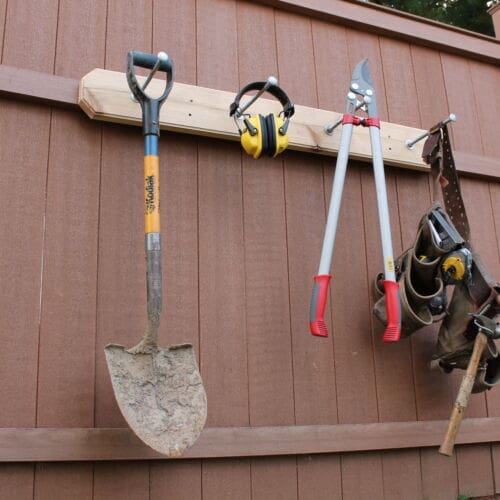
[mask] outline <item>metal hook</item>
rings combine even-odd
[[[235,118],[240,118],[247,109],[265,92],[272,86],[278,85],[277,77],[269,76],[264,87],[260,90],[242,107],[237,109],[235,113]]]
[[[161,51],[157,54],[157,60],[150,72],[141,88],[144,91],[151,81],[153,77],[158,70],[162,62],[164,62],[168,60],[168,56],[165,52]],[[131,95],[131,99],[136,102],[138,102],[134,95],[132,93]]]
[[[437,130],[435,129],[431,129],[412,140],[406,139],[405,143],[409,150],[413,149],[415,144],[420,141],[424,139]],[[454,122],[458,119],[457,118],[455,114],[451,113],[445,120],[441,122],[438,128],[440,128],[450,122]]]
[[[342,117],[332,124],[328,124],[324,126],[324,131],[329,135],[333,134],[334,130],[343,123],[343,115]],[[354,93],[353,92],[349,92],[348,97],[348,99],[354,103],[355,100],[356,104],[356,105],[354,109],[354,112],[358,110],[364,106],[365,104],[365,100],[361,101],[357,100]]]

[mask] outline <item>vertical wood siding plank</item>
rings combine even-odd
[[[418,105],[418,109],[421,119],[421,127],[428,129],[438,122],[446,118],[450,112],[448,105],[446,91],[441,62],[440,53],[427,48],[416,46],[411,46],[411,57],[413,65],[413,73],[416,91],[416,101]],[[453,123],[450,128],[454,127]]]
[[[456,383],[453,378],[442,373],[438,370],[430,370],[428,362],[434,354],[439,325],[435,325],[421,330],[412,342],[416,391],[416,401],[419,420],[448,419],[455,396]],[[446,91],[441,62],[439,53],[425,48],[412,46],[411,51],[418,104],[421,120],[421,126],[427,128],[444,119],[449,113]],[[456,454],[452,459],[445,458],[438,454],[435,449],[421,449],[422,488],[424,497],[448,498],[455,497],[458,493]],[[430,199],[421,186],[423,199]]]
[[[37,426],[92,427],[94,423],[94,383],[97,275],[97,250],[100,168],[101,128],[84,117],[61,111],[54,111],[52,120],[49,163],[42,307],[40,344]],[[69,77],[78,77],[104,62],[106,3],[101,0],[74,5],[62,1],[59,12],[55,65],[55,73]],[[88,498],[92,493],[93,464],[40,464],[36,466],[35,485],[35,498],[65,498],[70,490],[73,498]]]
[[[40,349],[37,425],[55,427],[92,426],[94,413],[94,346],[96,291],[96,268],[100,141],[99,132],[92,124],[83,118],[76,118],[68,112],[56,112],[53,118],[49,164],[48,196],[47,205]]]
[[[210,401],[209,418],[210,425],[248,425],[248,389],[245,321],[243,224],[241,161],[240,151],[235,144],[219,143],[202,139],[199,145],[199,175],[200,291],[201,363]],[[237,89],[238,81],[236,47],[236,4],[225,0],[209,3],[205,0],[197,3],[197,18],[217,18],[216,23],[198,24],[198,80],[200,85],[220,87],[225,82],[226,88]],[[206,50],[208,44],[211,48],[210,57]],[[226,51],[225,48],[234,46],[234,50]],[[216,67],[222,65],[219,73]]]
[[[474,61],[469,61],[469,65],[477,112],[479,129],[482,141],[483,149],[485,156],[496,157],[500,154],[500,141],[498,141],[498,128],[495,123],[495,117],[500,115],[500,100],[497,94],[500,87],[500,76],[498,67]]]
[[[11,463],[9,464],[5,463],[0,466],[0,498],[12,500],[33,500],[33,485],[34,465],[29,463],[21,464]]]
[[[280,158],[272,159],[261,158],[257,161],[244,154],[243,165],[243,185],[245,249],[246,313],[248,348],[250,425],[294,425],[293,379],[291,352],[286,243],[286,230],[283,173],[283,164]],[[277,73],[273,10],[267,8],[239,5],[237,18],[241,20],[238,30],[238,49],[241,87],[256,77],[255,72],[272,75]],[[262,64],[266,71],[261,71],[258,60],[251,60],[256,54],[267,54],[267,60]]]
[[[335,382],[332,336],[326,340],[311,336],[308,326],[309,300],[320,251],[325,221],[325,207],[323,177],[323,162],[308,155],[290,154],[285,157],[285,192],[290,296],[295,408],[295,422],[300,425],[337,422]],[[277,54],[280,81],[293,102],[318,107],[317,67],[312,20],[288,13],[275,11]],[[322,481],[317,487],[325,491],[331,490],[333,482],[338,486],[340,482],[339,457],[328,457],[325,461],[317,462],[311,467],[303,469],[301,460],[297,457],[297,495],[302,499],[313,487],[310,481],[321,477]],[[331,465],[330,476],[324,471]],[[308,250],[316,248],[318,255]],[[328,321],[330,332],[333,325]],[[331,314],[328,308],[327,317]]]
[[[428,363],[434,353],[439,325],[420,330],[412,344],[414,353],[417,409],[419,420],[447,419],[454,400],[454,386],[450,377],[438,371],[429,370]],[[445,86],[439,53],[425,48],[412,46],[411,51],[415,80],[416,92],[418,99],[418,107],[421,117],[422,127],[429,128],[446,117],[449,112]],[[430,198],[422,184],[420,195],[414,197],[423,199],[430,205]],[[410,196],[412,191],[408,188],[405,197]],[[407,238],[415,238],[414,234],[408,233]],[[407,228],[415,232],[416,228]],[[415,220],[416,225],[419,220]]]
[[[245,326],[245,292],[241,153],[238,145],[200,139],[198,149],[199,242],[200,332],[201,368],[208,399],[208,425],[249,425],[247,338]],[[196,0],[196,19],[205,21],[197,23],[197,40],[196,51],[198,85],[236,92],[239,84],[238,73],[236,1],[232,0]],[[251,489],[250,460],[204,461],[202,467],[202,484],[203,498],[249,498]]]
[[[38,426],[92,426],[94,411],[94,378],[93,374],[96,312],[97,244],[101,137],[100,129],[84,117],[65,111],[54,111],[51,130],[47,200],[46,229],[42,307],[38,415]],[[82,13],[75,17],[68,15],[68,8],[61,10],[58,40],[66,40],[73,34],[86,29],[80,23],[92,21]],[[62,49],[61,60],[65,61],[64,71],[67,76],[76,73],[81,64],[80,58],[66,58],[67,46],[58,44],[57,50]],[[86,62],[89,67],[98,64],[102,58],[96,55],[94,60]],[[103,37],[97,52],[103,53],[104,43]],[[68,405],[65,411],[60,410]]]
[[[450,130],[455,139],[454,148],[460,149],[459,143],[465,141],[477,154],[482,154],[482,145],[475,129],[477,122],[472,84],[467,61],[453,56],[441,54],[442,72],[438,69],[436,55],[425,54],[425,62],[423,59],[425,51],[420,51],[413,50],[413,54],[416,68],[415,74],[421,76],[425,68],[431,67],[433,71],[428,71],[426,80],[417,80],[418,88],[428,88],[424,95],[426,99],[436,104],[442,114],[446,108],[443,102],[443,96],[437,100],[435,93],[446,86],[446,92],[448,108],[459,116],[459,122],[451,126]],[[474,492],[474,477],[463,476],[466,467],[462,465],[472,461],[468,455],[473,455],[478,468],[487,469],[491,468],[489,449],[482,447],[468,447],[466,453],[463,448],[457,448],[456,456],[460,486],[460,493],[464,486],[470,485]],[[439,402],[443,403],[447,398],[440,399],[438,394],[434,393],[434,398],[425,397],[423,388],[421,400],[431,409],[425,417],[440,418],[447,418],[445,410]],[[468,409],[468,416],[486,416],[486,411],[484,395],[471,398]],[[451,374],[449,383],[452,393],[448,403],[450,409],[463,372]],[[435,467],[439,460],[428,452],[422,452],[422,463],[429,461],[428,466],[422,470],[429,471],[433,463]],[[427,371],[423,384],[431,385],[429,380],[434,375]],[[436,121],[443,119],[449,110],[440,117],[436,118],[435,111],[431,118]],[[443,477],[449,477],[452,482],[456,481],[452,474],[446,475],[443,469]],[[439,392],[443,395],[447,392],[444,385]],[[461,114],[464,121],[461,127],[457,127],[458,123],[462,121]],[[466,207],[472,205],[465,200]],[[432,405],[433,399],[439,405]],[[435,389],[441,386],[432,384]],[[470,221],[473,228],[477,225]],[[425,483],[427,478],[423,475]],[[431,114],[427,111],[426,116]],[[452,488],[452,484],[447,485]]]
[[[199,361],[200,354],[198,300],[198,223],[197,138],[162,132],[160,143],[160,154],[165,167],[161,173],[163,245],[166,262],[163,267],[165,287],[163,321],[168,325],[167,336],[164,342],[166,346],[186,342],[192,343]],[[196,0],[178,0],[166,2],[153,0],[153,52],[165,51],[175,63],[175,81],[196,84]],[[151,498],[174,498],[194,500],[201,497],[201,461],[167,461],[151,464]]]
[[[325,208],[322,163],[319,159],[296,153],[287,153],[285,157],[285,191],[290,291],[291,317],[294,374],[295,418],[297,424],[330,423],[337,421],[332,338],[322,339],[310,335],[308,326],[309,303],[313,277],[316,273],[325,222]],[[278,54],[279,80],[294,102],[317,106],[314,52],[310,20],[287,13],[277,11],[275,16]],[[300,73],[297,79],[297,69]]]
[[[248,500],[252,499],[252,488],[249,475],[250,465],[250,460],[244,458],[242,459],[213,459],[204,461],[202,471],[202,496],[203,500]]]
[[[461,188],[471,230],[471,240],[473,248],[478,252],[488,272],[493,279],[500,275],[500,257],[498,251],[498,241],[495,232],[495,213],[491,203],[489,182],[464,177],[461,181]],[[477,394],[472,396],[467,409],[467,417],[474,417],[495,416],[494,410],[499,408],[500,400],[496,390],[487,392],[488,400],[488,414],[483,394]],[[490,401],[492,406],[490,411]]]
[[[456,450],[457,455],[459,494],[475,497],[480,497],[493,495],[495,489],[494,485],[493,470],[490,459],[491,455],[491,447],[488,443],[483,445],[458,446]]]
[[[457,465],[456,459],[444,456],[439,454],[436,448],[421,449],[422,490],[422,498],[428,499],[447,500],[456,499],[459,492],[458,488]]]
[[[293,376],[290,342],[290,323],[285,232],[286,231],[283,186],[283,166],[280,160],[259,160],[259,165],[252,164],[254,160],[246,157],[243,162],[245,251],[246,291],[246,310],[249,368],[250,425],[294,425]]]
[[[125,72],[126,68],[127,52],[131,50],[146,52],[151,52],[152,48],[152,22],[153,0],[108,0],[107,12],[106,39],[105,68],[111,70]],[[147,70],[141,71],[138,67],[137,74],[147,74]]]
[[[353,300],[361,305],[370,296],[371,284],[372,279],[379,270],[382,259],[380,250],[381,246],[378,228],[373,173],[369,166],[358,167],[351,164],[349,168],[357,178],[360,185],[353,193],[352,197],[343,199],[343,210],[349,210],[350,214],[345,220],[345,239],[356,244],[357,251],[364,260],[354,263],[350,262],[348,275],[345,287],[351,278],[357,286],[358,299]],[[351,416],[342,421],[348,422],[369,421],[376,421],[380,418],[377,399],[378,383],[376,390],[375,385],[377,380],[373,349],[377,349],[379,340],[374,339],[373,344],[367,332],[373,319],[368,304],[362,314],[352,312],[355,321],[359,323],[358,327],[353,329],[364,333],[359,334],[360,338],[370,339],[370,343],[366,343],[362,349],[366,352],[367,359],[360,365],[366,365],[366,374],[361,378],[365,387],[363,400],[366,406],[355,410],[354,399],[352,403],[353,408],[349,412],[362,412],[352,420]],[[357,37],[352,30],[347,30],[347,35],[350,71],[348,71],[349,79],[353,69],[360,60],[368,57],[371,72],[380,112],[385,108],[385,91],[378,36],[367,36]],[[355,212],[356,206],[361,208],[361,220]],[[377,267],[369,274],[372,263]],[[343,240],[339,226],[339,242]],[[350,254],[346,244],[346,257]],[[357,352],[358,348],[354,348],[349,351]],[[350,322],[346,316],[346,326]],[[364,275],[362,280],[359,274]],[[353,325],[348,325],[351,330]]]
[[[337,455],[308,455],[297,457],[298,471],[298,498],[301,500],[340,500],[342,497],[342,485],[340,469],[340,457]]]
[[[175,68],[175,81],[196,85],[197,46],[196,39],[196,0],[171,0],[167,2],[160,0],[153,0],[153,52],[165,51],[174,62]]]
[[[96,465],[93,495],[92,500],[108,500],[112,499],[129,500],[143,500],[149,498],[149,464],[146,462],[103,462]]]
[[[196,56],[197,66],[197,77],[198,85],[214,88],[221,90],[238,91],[238,71],[236,2],[232,0],[196,0],[196,16],[198,20],[210,20],[210,22],[197,22]]]
[[[498,129],[492,122],[491,117],[500,115],[500,104],[497,96],[500,85],[500,75],[497,67],[473,61],[469,61],[472,83],[477,111],[479,129],[484,155],[496,157],[500,154],[500,141],[498,141]],[[492,219],[488,212],[486,192],[482,182],[481,192],[474,192],[474,196],[469,201],[476,208],[477,200],[481,200],[482,215],[477,214],[474,228],[475,234],[473,242],[475,247],[480,253],[491,276],[498,281],[500,274],[499,250],[500,246],[500,221],[498,215],[500,211],[500,190],[497,183],[489,183]],[[486,393],[488,416],[492,417],[500,414],[500,393],[495,389]],[[496,493],[500,492],[500,478],[498,474],[500,467],[500,445],[492,445],[492,458],[495,475]]]
[[[489,186],[490,188],[490,198],[492,202],[492,211],[494,218],[494,226],[496,233],[497,246],[496,246],[498,255],[500,255],[500,184],[498,183],[491,182]],[[496,444],[492,444],[492,450],[493,470],[494,470],[496,490],[495,493],[500,493],[500,445]],[[500,399],[497,388],[489,392],[495,392],[496,394],[487,394],[488,410],[488,416],[496,416],[500,415]]]
[[[345,106],[346,98],[349,88],[352,69],[351,70],[348,55],[348,49],[346,31],[344,27],[316,20],[312,20],[312,30],[314,46],[314,56],[317,85],[318,103],[318,108],[341,112],[345,111]]]
[[[413,339],[416,386],[416,393],[419,418],[448,418],[462,374],[455,373],[451,377],[429,370],[428,363],[433,353],[439,326],[420,331]],[[443,73],[437,54],[430,54],[424,49],[413,51],[411,58],[414,64],[415,83],[417,88],[418,104],[423,126],[429,127],[437,121],[444,119],[448,113]],[[414,200],[411,207],[401,213],[412,214],[421,214],[427,208],[423,206],[417,208],[414,201],[427,199],[429,179],[422,176],[419,186],[420,195],[415,194],[415,182],[408,181],[403,187],[401,179],[413,177],[409,171],[398,175],[399,200]],[[447,485],[441,480],[441,487],[450,491],[457,491],[454,460],[444,462],[427,450],[423,450],[421,457],[424,484],[433,477],[427,478],[425,474],[431,467],[439,467],[443,472],[443,477],[450,481]],[[477,412],[484,415],[484,402],[481,397],[471,402],[471,413]],[[476,456],[485,467],[489,467],[489,460],[486,454],[479,452]],[[401,215],[402,227],[416,227],[416,220],[410,222]],[[400,117],[389,112],[391,120],[398,121]],[[457,452],[456,460],[459,467],[461,461],[460,452]],[[406,247],[412,242],[403,238]],[[418,125],[416,115],[414,124]],[[423,487],[428,490],[430,484]]]
[[[420,127],[420,122],[419,109],[417,103],[417,95],[414,78],[414,71],[409,44],[386,38],[380,38],[381,62],[383,66],[384,78],[389,120],[393,122],[413,127]]]
[[[54,69],[54,60],[58,10],[58,0],[18,0],[8,2],[7,7],[5,32],[4,37],[3,58],[2,63],[9,66],[43,72],[52,74]]]
[[[44,254],[42,306],[40,336],[37,417],[37,427],[92,427],[94,423],[94,377],[97,269],[97,240],[99,193],[100,128],[83,117],[64,111],[54,111],[52,119],[47,192],[46,231]],[[38,498],[50,498],[56,490],[62,492],[72,489],[74,496],[83,498],[92,487],[92,465],[79,464],[71,468],[55,465],[51,467],[36,466],[35,489]]]
[[[4,62],[3,61],[3,54],[4,34],[4,30],[6,22],[6,18],[7,0],[0,0],[0,63]]]
[[[327,338],[314,337],[309,332],[309,302],[313,283],[312,278],[316,273],[320,255],[325,224],[325,205],[322,160],[301,154],[287,154],[285,162],[286,221],[287,229],[290,293],[291,321],[293,344],[295,415],[297,425],[337,423],[336,381],[334,368],[333,345],[335,333],[331,320],[331,308],[327,307],[325,317],[331,335]]]
[[[333,161],[325,162],[303,156],[313,169],[302,166],[300,157],[288,160],[287,166],[289,175],[286,180],[287,190],[290,265],[292,301],[295,306],[294,323],[294,355],[296,407],[296,420],[298,424],[327,423],[337,422],[337,402],[333,352],[333,332],[327,340],[312,337],[308,331],[308,320],[307,316],[312,285],[311,277],[316,273],[326,218],[325,182],[331,185],[331,174],[321,182],[322,170],[331,173],[333,168]],[[317,95],[315,106],[338,110],[347,90],[341,91],[338,76],[348,65],[345,29],[311,19],[312,47],[294,47],[286,54],[286,58],[314,61],[314,67],[307,70],[308,78]],[[298,498],[322,498],[328,496],[341,495],[340,457],[336,455],[317,457],[297,457],[298,471]],[[313,90],[309,90],[306,96],[303,88],[293,91],[311,103],[315,102]],[[331,307],[328,306],[326,316],[329,332],[334,331],[334,323],[331,319]],[[305,27],[304,34],[297,37],[297,43],[303,44],[309,37]],[[289,72],[293,66],[287,62]],[[333,45],[336,49],[330,50]]]
[[[94,355],[96,304],[97,250],[101,139],[100,127],[86,119],[68,112],[54,111],[52,120],[47,201],[44,288],[41,335],[38,426],[92,426],[94,422]],[[76,4],[62,3],[59,13],[56,54],[56,74],[68,77],[77,77],[104,62],[106,3],[102,0]],[[71,407],[61,413],[60,408],[69,402]]]
[[[499,275],[500,263],[498,252],[497,240],[493,230],[494,226],[493,212],[490,200],[490,191],[488,183],[480,180],[470,179],[461,179],[461,187],[468,218],[471,229],[471,239],[473,247],[480,255],[490,274],[495,277]],[[490,446],[476,445],[457,448],[460,493],[469,492],[475,496],[492,494],[494,488],[491,474],[493,457]],[[467,418],[479,417],[492,416],[486,403],[484,393],[472,395],[467,410]],[[498,395],[491,394],[492,411],[494,410]],[[462,371],[460,377],[464,376]]]
[[[492,445],[492,456],[494,467],[493,466],[494,474],[495,493],[500,494],[500,447],[497,443],[496,445]]]
[[[413,420],[417,417],[411,341],[403,339],[396,346],[382,345],[376,352],[380,358],[377,374],[380,421]],[[385,93],[389,120],[411,126],[419,126],[420,118],[416,101],[417,97],[413,75],[413,68],[409,45],[385,38],[380,38],[380,52],[385,85]],[[406,189],[419,187],[428,194],[428,179],[421,175],[406,175],[398,172],[395,177],[396,198],[399,206],[391,211],[391,219],[394,244],[394,256],[398,255],[402,249],[408,248],[413,242],[416,223],[412,220],[408,221],[408,214],[412,215],[425,210],[410,192],[400,193]],[[382,457],[384,484],[384,493],[387,498],[397,498],[406,488],[418,497],[421,493],[420,453],[416,450],[402,452],[384,453]],[[410,238],[405,237],[404,230],[409,225],[412,229]],[[399,215],[400,226],[396,220]],[[411,199],[409,206],[404,205]]]
[[[450,129],[453,139],[453,147],[458,151],[463,151],[467,153],[483,155],[483,148],[481,134],[478,119],[478,113],[474,97],[474,93],[472,85],[471,73],[468,60],[461,57],[449,54],[441,53],[441,58],[449,110],[457,115],[457,120]]]
[[[298,425],[338,423],[333,350],[334,330],[332,331],[331,306],[328,306],[325,318],[331,333],[328,339],[311,336],[309,332],[308,321],[309,303],[312,286],[312,278],[316,273],[322,243],[325,221],[325,205],[323,175],[323,162],[319,159],[295,153],[286,155],[285,164],[286,222],[288,249],[291,323],[293,343],[295,418]],[[308,498],[309,492],[317,490],[330,491],[340,487],[340,458],[336,455],[324,457],[320,462],[313,457],[314,463],[305,462],[298,456],[298,490],[299,498]]]
[[[333,309],[329,308],[328,324],[331,334],[330,339],[315,339],[300,329],[300,351],[307,353],[303,361],[306,368],[306,373],[310,371],[310,359],[318,372],[306,377],[303,387],[302,406],[303,423],[337,422],[337,395],[334,369],[335,363],[332,357],[335,342],[334,335],[337,318],[330,318]],[[345,98],[349,85],[349,68],[347,39],[345,28],[315,20],[311,20],[312,30],[318,107],[342,112],[345,105]],[[336,498],[342,496],[341,461],[339,454],[330,456],[298,457],[298,486],[299,498]],[[318,262],[325,222],[325,214],[329,201],[334,165],[334,160],[323,161],[323,186],[324,200],[321,199],[321,190],[315,195],[318,203],[324,202],[323,214],[318,206],[312,214],[317,215],[315,228],[322,227],[316,234],[319,241],[314,247],[318,253],[309,257],[311,261],[311,274],[314,274]],[[312,405],[307,406],[307,386],[311,386],[311,376],[315,389],[315,397]],[[308,275],[308,283],[302,288],[310,293],[311,281]],[[330,292],[330,306],[333,300],[333,288]],[[303,304],[303,313],[307,313],[307,305]],[[306,293],[303,297],[307,300],[310,295]],[[315,400],[320,401],[320,406],[314,404]]]
[[[79,79],[85,74],[97,67],[103,67],[104,61],[106,22],[106,0],[91,0],[86,2],[64,1],[60,2],[55,65],[55,74],[71,78]]]
[[[370,500],[385,500],[382,475],[381,460],[381,455],[377,452],[371,452],[367,453],[346,453],[342,455],[342,496],[343,500],[358,500],[362,498],[370,498]]]
[[[241,163],[240,153],[234,144],[216,144],[204,140],[199,143],[199,176],[200,300],[201,354],[202,373],[209,403],[209,413],[207,425],[215,426],[236,425],[249,425],[247,364],[245,318],[243,226],[241,171],[239,167]]]
[[[34,500],[66,500],[71,498],[71,500],[86,500],[92,498],[93,485],[92,481],[93,463],[40,463],[36,465],[36,475],[34,493]]]
[[[372,316],[378,404],[380,421],[411,420],[415,419],[415,404],[411,360],[411,350],[409,342],[405,339],[394,345],[383,344],[381,340],[383,326]],[[363,168],[362,175],[364,219],[366,238],[368,278],[370,288],[376,276],[382,269],[383,258],[381,248],[379,223],[376,205],[376,193],[372,169]],[[381,61],[386,82],[386,89],[389,112],[404,115],[403,101],[407,96],[410,83],[399,74],[394,75],[393,69],[387,65],[387,59],[406,57],[406,45],[392,46],[382,39],[381,44]],[[392,169],[385,169],[394,256],[400,255],[402,248],[401,244],[400,209],[398,205],[397,187],[399,179],[397,175]],[[374,88],[378,98],[383,89]],[[393,95],[397,95],[397,100],[393,100]],[[406,67],[403,73],[409,72]],[[403,91],[399,94],[400,86]]]
[[[4,100],[0,100],[0,150],[4,167],[0,182],[2,190],[0,217],[2,230],[0,270],[3,285],[0,294],[2,313],[0,317],[0,340],[2,352],[0,396],[4,402],[0,410],[0,423],[2,427],[34,427],[36,423],[36,404],[41,282],[41,264],[43,248],[46,175],[49,134],[50,111],[37,106]]]
[[[404,498],[406,500],[420,500],[424,498],[422,492],[422,482],[418,450],[397,450],[382,453],[384,486],[384,500],[396,500]]]
[[[201,470],[201,460],[168,460],[166,461],[156,461],[150,465],[150,500],[161,500],[165,499],[186,500],[202,499]]]
[[[3,426],[10,427],[36,426],[36,404],[37,390],[41,279],[44,237],[44,226],[49,135],[51,116],[51,110],[2,100],[0,150],[9,156],[3,161],[8,165],[15,158],[15,166],[4,171],[1,182],[3,186],[2,203],[5,203],[3,226],[6,237],[2,250],[2,264],[8,267],[2,270],[3,283],[1,344],[3,353],[2,368],[2,400],[10,402],[3,405],[0,418]],[[54,66],[54,55],[57,20],[57,1],[53,0],[11,2],[7,4],[2,63],[7,65],[52,73]],[[14,469],[7,467],[8,474],[3,474],[0,480],[0,490],[5,489],[23,478],[23,487],[18,491],[32,495],[34,483],[34,465]]]
[[[97,337],[96,342],[96,383],[95,426],[126,427],[125,422],[118,409],[111,386],[103,349],[111,341],[129,347],[138,343],[143,334],[146,321],[146,292],[143,241],[142,174],[143,140],[139,127],[129,128],[107,125],[103,127],[102,145],[98,271]],[[129,49],[150,52],[152,47],[152,0],[109,0],[107,4],[105,68],[124,72],[126,68],[126,54]],[[94,498],[146,498],[149,494],[149,463],[111,464],[95,463],[94,468]],[[166,331],[166,324],[162,321],[161,332]]]
[[[339,421],[344,422],[378,421],[379,417],[376,363],[377,340],[370,335],[370,325],[374,325],[369,302],[371,284],[370,265],[374,264],[380,244],[378,234],[370,234],[371,229],[376,229],[374,197],[368,194],[373,187],[373,175],[371,169],[357,166],[351,162],[348,171],[338,230],[337,259],[340,252],[349,264],[342,272],[344,282],[338,284],[340,296],[333,295],[334,303],[333,314],[340,322],[335,343],[335,351],[339,412]],[[346,71],[347,85],[344,94],[348,90],[353,69],[363,59],[368,58],[377,99],[380,119],[386,116],[385,91],[378,37],[366,34],[361,37],[352,30],[346,29],[348,64]],[[357,485],[356,476],[365,478],[366,468],[371,475],[372,487],[370,494],[373,498],[383,497],[383,477],[382,458],[379,453],[361,454],[358,462],[353,454],[342,455],[342,490],[344,498],[352,496],[356,490],[364,491],[367,486],[363,481]],[[339,308],[338,303],[348,298],[347,306]],[[357,251],[353,252],[349,247],[354,241]],[[342,290],[350,290],[349,295],[344,294]],[[372,263],[371,252],[375,255]],[[339,309],[335,312],[335,302]],[[357,401],[357,391],[361,394]],[[356,260],[351,262],[353,256]]]
[[[277,49],[274,10],[271,8],[240,1],[237,5],[238,51],[238,66],[239,86],[242,87],[251,82],[264,80],[269,76],[278,77]],[[274,99],[270,94],[265,94],[263,98]],[[292,100],[292,98],[288,93],[288,88],[282,87]],[[246,96],[242,101],[242,104],[250,97]],[[252,107],[248,111],[252,113]],[[277,81],[280,86],[281,81]]]
[[[364,251],[366,247],[364,231],[363,210],[360,170],[352,161],[347,170],[336,238],[331,280],[335,367],[339,423],[365,423],[378,421],[377,399],[372,340],[370,334],[371,313],[367,299],[369,295],[368,282],[367,258]],[[330,199],[330,188],[328,188],[326,199]],[[325,176],[327,180],[334,173],[330,172]],[[370,241],[369,247],[378,244]],[[327,187],[333,183],[327,181]]]
[[[164,298],[162,323],[165,325],[160,336],[160,344],[165,347],[187,342],[192,344],[199,361],[200,351],[198,301],[198,226],[197,139],[176,134],[162,133],[160,141],[161,168],[160,175],[162,207],[163,268]],[[155,463],[155,474],[151,473],[151,488],[160,494],[162,484],[169,488],[177,472],[184,477],[191,471],[190,487],[186,489],[192,492],[191,499],[197,498],[196,494],[201,495],[201,461],[191,461],[188,468],[181,461]],[[167,481],[162,479],[165,474]]]
[[[311,26],[311,19],[283,11],[276,11],[275,16],[278,65],[280,84],[290,97],[294,103],[314,107],[318,105],[317,96],[314,54]]]
[[[357,221],[363,210],[356,212],[356,207],[362,207],[361,196],[361,180],[359,171],[351,164],[348,169],[341,210],[341,214],[337,233],[335,255],[332,271],[333,276],[331,288],[336,382],[337,388],[338,413],[340,422],[374,421],[378,420],[372,348],[371,341],[364,333],[370,321],[369,309],[359,312],[359,299],[354,298],[363,290],[366,298],[367,276],[366,261],[362,252],[353,253],[350,246],[354,240],[364,249],[364,235],[357,230],[363,229],[363,221]],[[338,74],[345,74],[339,85],[338,111],[343,111],[351,74],[354,67],[359,61],[369,55],[372,71],[376,72],[378,78],[382,81],[382,74],[374,65],[374,60],[380,58],[377,37],[369,37],[366,43],[357,41],[350,29],[340,36],[336,28],[342,48],[342,39],[346,37],[347,51],[338,50]],[[354,482],[355,476],[363,474],[363,465],[347,456],[342,456],[342,495],[348,495],[356,489]],[[328,37],[321,44],[321,38],[317,38],[316,49],[318,80],[318,94],[321,100],[327,96],[324,89],[333,76],[326,73],[319,62],[328,56]],[[380,456],[374,453],[371,457],[371,466],[377,471],[373,485],[375,496],[382,491],[382,473]],[[325,173],[325,200],[329,200],[333,173],[330,167]],[[350,262],[352,256],[359,256],[363,261]],[[357,371],[354,377],[352,360]],[[357,274],[349,275],[353,268]],[[359,399],[353,397],[360,391]],[[349,262],[349,266],[345,266],[344,262]],[[364,401],[361,406],[358,400]],[[353,315],[353,306],[356,311]]]
[[[252,500],[266,500],[271,498],[274,500],[290,500],[298,498],[297,493],[297,481],[295,477],[297,464],[296,457],[293,456],[289,457],[267,457],[252,461]]]
[[[386,499],[395,498],[403,498],[406,500],[420,500],[423,498],[422,491],[422,478],[420,470],[419,455],[418,450],[397,450],[382,453],[382,458],[384,466],[384,495]]]
[[[95,423],[96,427],[127,427],[115,400],[104,354],[104,347],[109,343],[116,343],[129,347],[137,344],[143,334],[146,321],[146,290],[143,239],[142,160],[143,142],[140,129],[105,125],[103,131],[100,215],[99,234],[98,311],[96,351],[96,382]],[[162,322],[161,334],[165,326]]]

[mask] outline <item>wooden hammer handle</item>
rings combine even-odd
[[[487,337],[480,330],[476,336],[472,354],[465,374],[462,380],[459,390],[449,421],[447,430],[443,441],[439,449],[439,453],[448,456],[452,455],[455,442],[463,416],[467,407],[469,399],[473,386],[482,354],[487,343]]]

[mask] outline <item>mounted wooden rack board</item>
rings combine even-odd
[[[162,129],[191,134],[238,141],[239,137],[234,121],[229,116],[229,105],[234,99],[235,93],[205,88],[176,82],[168,99],[160,114],[160,125]],[[95,69],[81,79],[79,89],[79,104],[90,118],[99,120],[138,125],[142,124],[140,106],[132,100],[124,73],[100,69]],[[343,114],[297,105],[289,129],[290,149],[326,155],[336,155],[339,147],[340,133],[336,130],[331,136],[324,133],[324,126],[337,121]],[[423,141],[419,143],[410,151],[405,144],[405,140],[412,139],[426,131],[382,121],[381,130],[384,162],[388,165],[417,170],[429,170],[421,158]],[[352,136],[351,158],[363,161],[371,161],[369,131],[363,127],[356,127]],[[282,106],[276,101],[259,98],[252,107],[252,113],[266,114],[280,111]],[[152,80],[147,91],[154,95],[156,90],[159,94],[164,85],[160,80]]]

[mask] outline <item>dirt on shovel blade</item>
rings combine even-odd
[[[192,346],[188,343],[164,349],[159,349],[150,354],[131,354],[122,346],[112,344],[105,347],[105,353],[116,399],[123,415],[130,427],[141,440],[156,451],[171,457],[180,455],[195,442],[204,426],[207,414],[207,403],[206,396]]]

